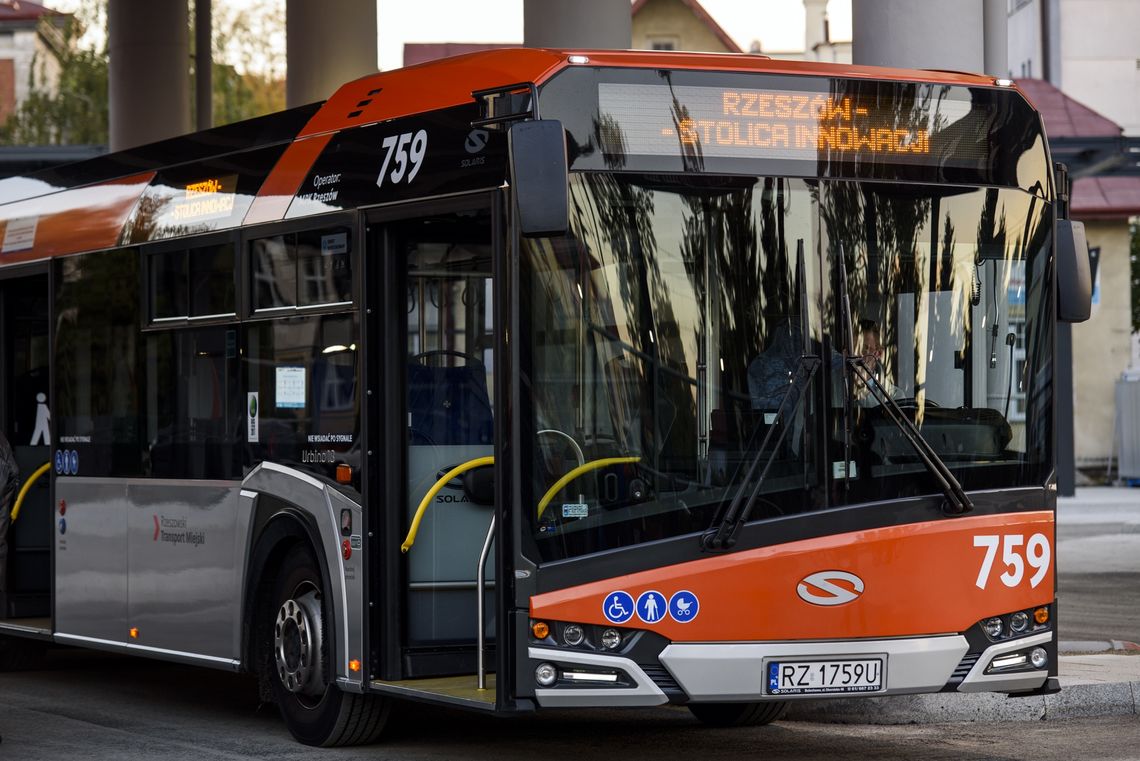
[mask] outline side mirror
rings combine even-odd
[[[521,232],[524,237],[542,237],[563,235],[568,229],[568,166],[565,134],[561,123],[556,120],[533,120],[515,123],[508,131],[508,144],[510,181],[516,201]]]
[[[1091,314],[1091,303],[1092,287],[1089,254],[1083,223],[1062,219],[1057,221],[1056,266],[1058,320],[1064,322],[1082,322],[1088,320]]]

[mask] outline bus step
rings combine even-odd
[[[370,687],[376,691],[407,699],[485,710],[495,710],[495,674],[487,674],[487,687],[483,691],[476,688],[476,675],[473,673],[456,676],[400,680],[396,681],[374,680],[370,682]]]

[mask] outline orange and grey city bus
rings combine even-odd
[[[1010,82],[981,76],[774,61],[758,56],[516,49],[477,53],[348,82],[326,102],[0,182],[1,420],[25,475],[11,512],[0,660],[15,667],[48,641],[255,673],[300,742],[325,746],[375,740],[393,700],[409,699],[509,714],[551,707],[684,705],[709,725],[766,724],[799,698],[988,691],[1028,696],[1056,690],[1054,411],[1057,323],[1088,317],[1087,251],[1080,226],[1066,220],[1066,181],[1053,167],[1039,115]]]

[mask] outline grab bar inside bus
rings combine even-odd
[[[588,472],[612,465],[637,463],[641,460],[641,456],[629,456],[625,457],[616,457],[602,458],[585,463],[574,468],[559,479],[545,494],[538,504],[537,515],[541,518],[552,499],[563,488],[578,477]]]
[[[49,461],[38,468],[27,480],[19,492],[10,513],[11,522],[13,523],[17,520],[23,503],[31,487],[42,475],[50,470],[51,462]]]
[[[430,503],[442,488],[455,477],[473,469],[494,464],[494,456],[485,456],[468,461],[453,468],[440,477],[422,499],[415,513],[407,535],[401,546],[401,553],[407,553],[414,544],[421,521]]]

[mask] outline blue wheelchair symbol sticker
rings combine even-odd
[[[63,474],[64,470],[64,452],[58,449],[55,454],[55,469],[57,474]]]
[[[614,591],[605,597],[603,603],[603,613],[607,620],[615,624],[622,624],[630,620],[634,614],[634,602],[631,595],[623,591]]]
[[[642,593],[637,600],[637,612],[640,619],[646,623],[651,624],[659,622],[666,616],[667,610],[667,601],[663,594],[653,590]]]
[[[79,467],[79,457],[77,451],[71,450],[69,454],[69,470],[72,475],[77,475]]]
[[[688,623],[695,619],[699,611],[700,605],[699,600],[695,594],[686,590],[682,590],[673,594],[669,601],[669,612],[671,617],[679,623]]]

